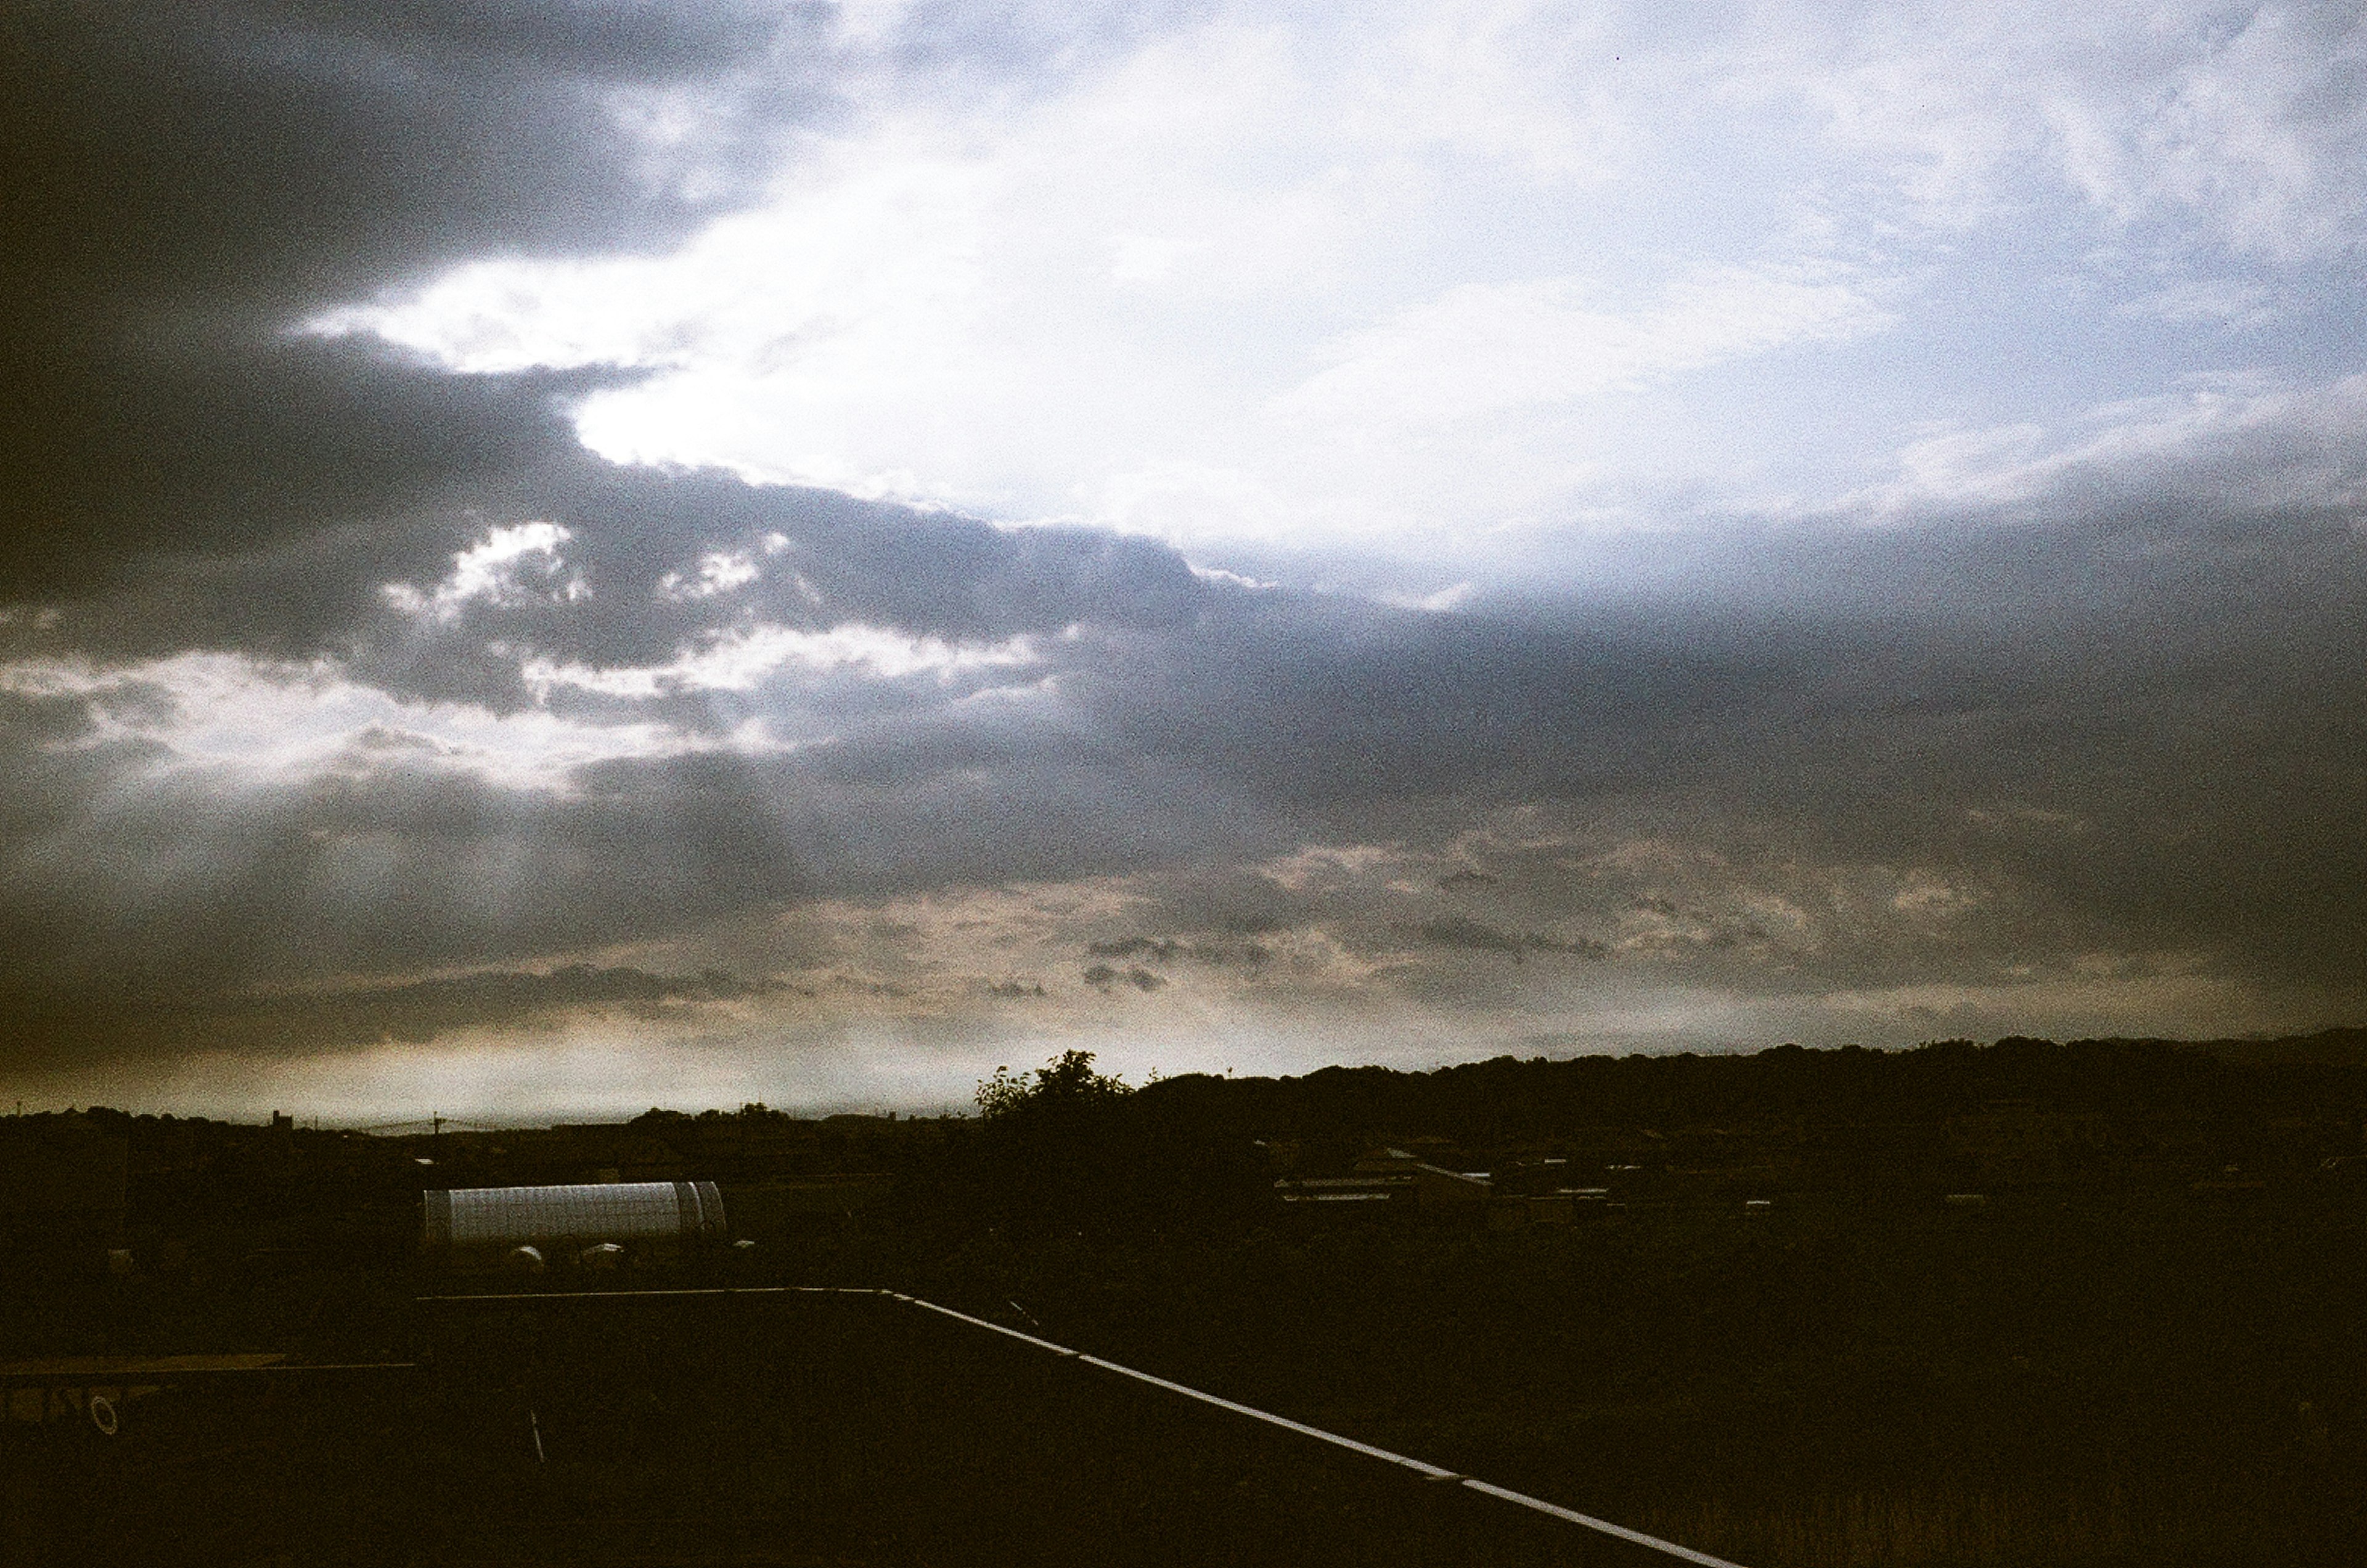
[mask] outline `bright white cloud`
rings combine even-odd
[[[722,734],[694,733],[663,720],[608,715],[583,718],[550,710],[552,694],[563,688],[635,702],[684,694],[769,691],[793,709],[814,683],[836,678],[870,682],[927,680],[940,684],[1012,671],[1032,689],[1041,660],[1032,638],[957,643],[849,622],[820,632],[765,626],[726,630],[662,666],[597,668],[526,655],[520,672],[536,705],[503,714],[469,703],[426,702],[390,695],[331,660],[290,663],[202,650],[108,668],[62,659],[0,663],[0,694],[77,700],[86,706],[88,728],[54,746],[80,750],[133,742],[150,750],[136,770],[152,783],[180,773],[210,773],[244,786],[275,787],[394,767],[471,774],[504,787],[567,792],[575,771],[588,764],[709,750],[777,751],[822,738],[812,723],[745,723]]]
[[[410,295],[331,312],[316,330],[369,332],[470,371],[611,362],[651,373],[583,404],[586,443],[617,460],[725,464],[748,475],[1023,518],[1081,517],[1195,544],[1379,544],[1407,554],[1518,557],[1534,526],[1838,501],[1898,468],[1954,463],[1930,428],[2071,430],[2118,405],[2175,394],[2181,376],[2359,368],[2366,344],[2349,302],[2367,223],[2367,39],[2354,7],[1759,6],[1682,15],[1627,5],[1471,5],[1194,11],[1127,47],[1037,39],[1046,65],[911,73],[900,43],[930,12],[868,6],[846,23],[848,51],[878,62],[863,117],[807,146],[765,208],[726,220],[669,257],[480,262]],[[728,592],[722,566],[674,583],[682,594]],[[434,615],[471,590],[456,576],[419,604]]]
[[[2031,0],[1962,6],[1941,0],[1920,6],[1866,7],[1792,6],[1764,12],[1754,66],[1763,91],[1801,95],[1822,113],[1837,141],[1881,160],[1900,187],[1937,218],[1962,223],[1995,217],[2045,195],[2022,175],[2063,185],[2120,222],[2190,223],[2227,247],[2288,261],[2359,253],[2367,212],[2367,32],[2357,6],[2345,4],[2159,5],[2142,0],[2105,0],[2071,9]]]
[[[655,589],[659,597],[678,602],[712,598],[755,581],[763,574],[759,566],[747,556],[718,551],[701,557],[695,573],[687,577],[679,572],[668,571],[660,580]]]
[[[484,539],[455,554],[451,571],[430,590],[423,591],[409,583],[387,583],[382,593],[392,607],[415,618],[448,625],[473,601],[497,605],[515,603],[530,593],[571,601],[589,595],[581,577],[561,578],[564,565],[560,547],[572,536],[568,528],[545,521],[492,528]],[[529,586],[528,578],[542,579],[540,587]]]
[[[1733,270],[1682,279],[1648,309],[1624,311],[1593,306],[1582,278],[1558,277],[1497,286],[1467,285],[1341,340],[1335,363],[1268,404],[1276,418],[1335,438],[1343,430],[1396,441],[1526,409],[1563,404],[1793,344],[1852,337],[1886,324],[1882,311],[1847,286]]]
[[[527,660],[522,669],[529,688],[546,699],[553,688],[565,686],[617,697],[646,699],[681,692],[751,690],[785,672],[812,676],[848,671],[878,681],[926,676],[944,681],[980,671],[1030,668],[1039,661],[1033,639],[1024,636],[991,643],[951,642],[932,637],[915,637],[859,623],[848,623],[817,632],[774,626],[728,629],[710,637],[703,647],[659,666],[595,668],[537,658]]]
[[[507,787],[563,791],[574,768],[597,761],[666,755],[717,742],[686,737],[669,725],[648,722],[590,724],[534,708],[501,715],[473,705],[421,702],[391,697],[328,660],[295,664],[200,650],[111,668],[53,660],[0,664],[0,692],[85,700],[91,721],[89,730],[61,745],[85,748],[135,741],[154,749],[142,770],[152,782],[178,773],[209,773],[254,787],[274,787],[393,766],[470,773]]]

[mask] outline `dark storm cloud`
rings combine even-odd
[[[311,652],[375,612],[379,582],[437,568],[470,527],[475,495],[574,443],[559,404],[588,377],[453,378],[430,374],[348,344],[278,341],[216,345],[210,354],[172,364],[102,349],[72,368],[76,388],[36,383],[51,417],[10,424],[6,547],[0,595],[63,606],[68,636],[93,651],[149,652],[192,644]]]
[[[274,477],[287,489],[255,505],[275,509],[295,537],[277,537],[223,506],[189,514],[220,520],[219,554],[134,553],[114,558],[109,583],[36,626],[29,616],[0,631],[24,648],[68,648],[103,658],[153,657],[193,645],[290,658],[334,652],[383,689],[408,696],[468,701],[511,712],[530,701],[518,658],[493,647],[594,669],[659,665],[721,633],[761,626],[820,630],[853,622],[958,642],[1056,637],[1072,626],[1141,632],[1172,630],[1207,611],[1213,592],[1172,549],[1082,527],[1004,530],[973,519],[869,502],[822,491],[753,487],[725,476],[617,468],[574,449],[552,400],[564,378],[429,378],[395,370],[387,378],[401,404],[381,412],[391,432],[378,457],[340,464],[327,453],[302,491],[290,464]],[[537,591],[454,604],[446,619],[407,617],[390,609],[389,584],[431,592],[459,550],[494,527],[551,521],[569,530],[561,572]],[[702,563],[719,555],[763,569],[753,581],[717,592],[701,581]],[[693,726],[731,721],[729,701],[667,703],[668,716]],[[617,710],[593,693],[563,691],[552,700],[571,712]]]
[[[1121,983],[1146,994],[1161,988],[1168,983],[1165,978],[1139,966],[1132,966],[1123,970],[1105,964],[1094,964],[1085,969],[1080,977],[1088,986],[1105,994]]]
[[[1089,942],[1087,951],[1095,956],[1127,958],[1142,957],[1163,963],[1172,960],[1185,950],[1184,944],[1172,939],[1156,940],[1139,935],[1121,939]]]
[[[1401,616],[1267,603],[1263,618],[1199,637],[1191,668],[1087,687],[1130,747],[1180,757],[1260,801],[1326,822],[1331,841],[1440,843],[1491,804],[1560,801],[1604,843],[1653,835],[1717,847],[1727,880],[1797,875],[1787,868],[1877,863],[1958,880],[1980,907],[1955,912],[1943,940],[1866,927],[1817,953],[1792,954],[1792,983],[1897,984],[1901,974],[1968,979],[2079,952],[2155,947],[2221,953],[2255,979],[2350,987],[2367,905],[2367,723],[2360,698],[2367,646],[2360,534],[2338,508],[2076,511],[2045,525],[1991,518],[1975,531],[1808,532],[1734,548],[1725,580],[1679,593],[1567,597],[1501,617]],[[1416,927],[1423,940],[1479,952],[1523,948],[1526,928],[1458,912]],[[1670,941],[1748,951],[1766,939],[1747,918],[1724,914]],[[1593,953],[1587,932],[1561,932],[1546,941]]]
[[[794,10],[766,6],[637,4],[623,0],[413,1],[397,5],[149,4],[137,0],[66,0],[12,8],[7,24],[5,165],[12,232],[10,289],[64,304],[84,331],[92,299],[145,310],[164,304],[254,315],[334,299],[460,255],[499,251],[604,248],[659,240],[736,197],[760,172],[766,122],[812,106],[782,55],[816,40]],[[703,96],[697,132],[682,142],[633,132],[631,119],[674,93]],[[747,73],[769,64],[759,100]]]
[[[86,1063],[150,1064],[207,1050],[245,1055],[295,1055],[378,1043],[422,1044],[451,1030],[523,1025],[562,1015],[651,1020],[682,1009],[763,997],[782,987],[711,970],[690,976],[664,976],[632,968],[575,964],[547,972],[495,971],[400,985],[277,996],[114,996],[86,989],[67,997],[38,990],[0,990],[0,1051],[19,1072]]]
[[[582,585],[581,598],[531,594],[464,605],[445,626],[400,626],[377,611],[353,627],[362,666],[393,689],[426,696],[459,694],[442,683],[462,671],[473,699],[522,702],[522,687],[496,694],[464,660],[491,641],[594,668],[662,664],[708,635],[756,625],[817,629],[855,622],[956,641],[995,641],[1026,634],[1053,637],[1073,625],[1153,631],[1181,626],[1206,606],[1210,592],[1172,549],[1086,528],[1000,529],[973,519],[867,502],[821,491],[753,487],[725,476],[623,469],[578,457],[555,461],[503,492],[487,486],[479,519],[549,520],[573,532],[564,552],[569,577]],[[701,561],[720,553],[762,571],[753,581],[720,592],[703,589]]]
[[[1752,593],[1603,596],[1449,615],[1201,581],[1168,550],[1081,531],[1022,531],[716,479],[606,473],[535,497],[574,531],[554,570],[596,583],[588,598],[525,595],[419,629],[381,602],[358,632],[357,670],[395,690],[459,696],[481,671],[498,707],[521,707],[523,660],[660,660],[744,624],[868,625],[958,640],[1035,634],[1044,640],[1002,694],[946,675],[832,677],[824,736],[786,751],[700,750],[583,764],[561,792],[438,769],[395,731],[363,737],[344,771],[305,784],[153,783],[157,746],[96,725],[96,697],[18,697],[13,709],[10,948],[33,973],[147,990],[409,971],[677,935],[753,909],[1114,874],[1151,876],[1136,925],[1089,939],[1106,987],[1316,923],[1377,960],[1399,949],[1475,964],[1656,961],[1776,990],[1995,978],[2001,966],[2129,949],[2215,952],[2262,980],[2336,987],[2355,968],[2366,867],[2357,536],[2324,517],[2094,518],[1957,536],[1813,536],[1761,542]],[[1558,827],[1541,848],[1469,848],[1399,884],[1285,886],[1247,866],[1308,843],[1379,844],[1436,857],[1491,811],[1545,808]],[[794,671],[740,690],[608,698],[601,721],[659,717],[688,735],[816,710],[815,681]],[[708,599],[670,600],[653,588],[713,549],[749,553],[763,574]],[[1603,857],[1639,840],[1693,846],[1691,857],[1623,869]],[[1806,910],[1818,935],[1794,939],[1754,910],[1769,897]],[[122,689],[102,698],[136,720],[170,696]]]
[[[0,434],[0,598],[68,598],[118,580],[140,550],[236,554],[331,525],[410,517],[438,482],[481,481],[572,442],[552,417],[549,379],[460,381],[355,349],[289,340],[285,330],[308,310],[470,254],[657,244],[750,192],[782,124],[818,112],[814,13],[771,6],[630,5],[595,0],[397,6],[68,3],[12,7],[0,28],[0,209],[9,243],[0,263],[0,373],[23,411]],[[416,566],[428,551],[381,544],[381,558]],[[697,113],[664,117],[673,98],[696,101]]]
[[[1444,947],[1506,954],[1517,963],[1531,953],[1580,954],[1591,957],[1605,956],[1609,951],[1607,943],[1594,937],[1569,940],[1534,931],[1512,932],[1462,915],[1449,915],[1420,924],[1413,932],[1423,942]]]
[[[1259,943],[1239,939],[1187,942],[1172,938],[1155,938],[1137,935],[1117,939],[1088,942],[1085,952],[1099,958],[1137,958],[1164,965],[1184,959],[1202,965],[1255,967],[1265,963],[1272,954]]]

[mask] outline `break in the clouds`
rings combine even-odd
[[[2357,1021],[2366,864],[2361,507],[2367,507],[2367,36],[2353,8],[1597,6],[1004,8],[516,2],[463,7],[61,5],[6,22],[5,369],[17,394],[0,493],[0,1050],[28,1094],[129,1102],[549,1111],[669,1101],[942,1104],[994,1065],[1081,1043],[1133,1071],[2033,1032],[2215,1032]]]
[[[1064,38],[1006,43],[952,92],[941,75],[866,73],[866,113],[780,175],[764,199],[663,256],[493,258],[321,313],[317,331],[373,333],[470,371],[627,365],[647,374],[589,398],[578,423],[591,447],[620,460],[723,465],[750,476],[1028,518],[1075,517],[1217,548],[1337,542],[1489,560],[1515,574],[1562,529],[1662,522],[1709,507],[1786,513],[1899,479],[1910,442],[2076,444],[2102,409],[2184,390],[2317,389],[2352,367],[2367,149],[2354,8],[2159,8],[1751,6],[1670,19],[1660,7],[1432,6],[1192,10],[1121,51],[1072,65]],[[940,13],[920,7],[903,24],[925,39]]]

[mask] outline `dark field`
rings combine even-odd
[[[982,1122],[795,1121],[767,1112],[409,1141],[91,1116],[130,1150],[122,1271],[19,1224],[6,1284],[9,1357],[270,1350],[304,1364],[411,1362],[405,1370],[224,1376],[127,1402],[113,1438],[75,1419],[6,1424],[11,1560],[297,1562],[1644,1562],[1670,1561],[875,1296],[581,1297],[582,1288],[888,1287],[1749,1564],[2225,1564],[2367,1562],[2367,1191],[2358,1161],[2367,1073],[2293,1047],[2240,1059],[2156,1046],[1997,1047],[1483,1066],[1431,1075],[1332,1073],[1281,1084],[1182,1079],[1127,1095],[1089,1076],[1042,1081]],[[412,1247],[420,1187],[582,1180],[716,1179],[752,1248],[595,1277],[544,1276],[534,1303],[419,1303],[419,1294],[515,1289],[516,1281],[424,1270]],[[1492,1173],[1485,1190],[1433,1203],[1405,1184],[1361,1203],[1284,1202],[1276,1181],[1398,1182],[1411,1164]]]

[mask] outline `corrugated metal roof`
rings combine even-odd
[[[424,1218],[425,1239],[432,1246],[477,1247],[513,1246],[540,1241],[620,1241],[635,1238],[723,1235],[726,1224],[719,1194],[713,1183],[680,1181],[453,1190],[425,1193]]]

